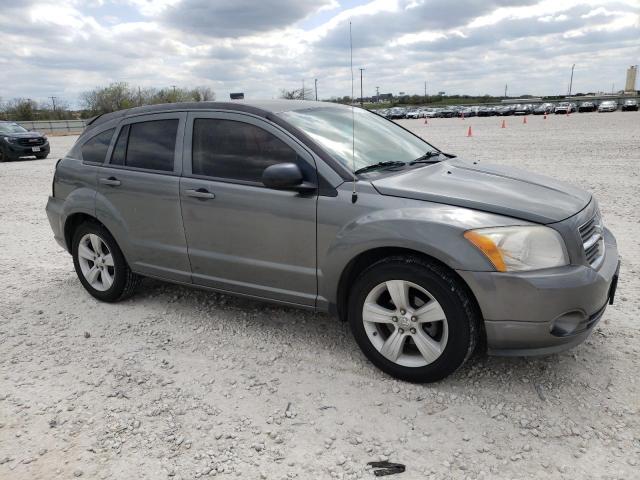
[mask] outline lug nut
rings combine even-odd
[[[417,317],[416,316],[412,316],[411,319],[412,322],[416,322],[417,321]]]
[[[394,316],[393,318],[392,316],[392,321],[395,322],[399,321],[398,320],[398,318]]]
[[[400,328],[399,331],[400,334],[404,334],[404,329]]]
[[[413,335],[414,334],[416,333],[416,329],[415,328],[411,328],[410,331]]]
[[[400,309],[401,316],[402,315],[403,315],[407,312],[403,309]]]

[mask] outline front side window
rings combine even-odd
[[[392,161],[409,162],[425,154],[425,152],[437,150],[426,142],[395,124],[375,114],[359,108],[352,108],[322,107],[305,110],[283,111],[279,115],[313,139],[335,159],[351,171],[382,162]]]
[[[218,119],[195,119],[193,127],[192,174],[220,178],[260,183],[264,169],[271,165],[284,162],[297,162],[297,153],[277,137],[263,129],[254,125],[238,121]]]
[[[179,119],[166,119],[141,122],[125,125],[121,130],[112,153],[110,164],[119,165],[143,169],[162,171],[174,171],[174,160],[177,132]]]
[[[82,145],[81,150],[82,160],[97,163],[103,163],[105,159],[115,129],[112,128],[98,134],[91,138]]]

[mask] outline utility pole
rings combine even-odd
[[[314,79],[315,87],[315,100],[318,101],[318,92],[317,88],[318,80],[317,78]]]
[[[361,92],[360,101],[361,107],[363,107],[363,71],[365,70],[364,68],[360,68],[360,88]]]
[[[55,117],[56,110],[56,106],[55,101],[57,97],[55,96],[48,97],[52,99],[52,106],[54,115]]]
[[[569,92],[568,96],[570,97],[572,93],[572,86],[573,76],[574,72],[575,64],[572,65],[571,74],[569,88]]]
[[[376,102],[379,103],[379,86],[376,86]]]
[[[424,84],[424,95],[426,101],[427,93],[427,81],[425,81]]]
[[[171,85],[171,86],[173,90],[173,101],[175,102],[177,101],[176,94],[176,85]]]
[[[504,96],[505,100],[507,97],[507,87],[508,87],[506,83],[505,85]]]
[[[302,100],[305,100],[305,83],[303,78],[302,83]]]

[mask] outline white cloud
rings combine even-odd
[[[276,96],[281,88],[298,88],[305,78],[309,86],[318,77],[320,97],[350,94],[350,74],[348,68],[348,21],[354,24],[354,68],[365,67],[365,94],[373,94],[377,85],[384,92],[422,92],[427,79],[430,90],[476,94],[499,94],[507,81],[513,93],[557,93],[565,89],[566,66],[576,62],[576,87],[585,91],[609,88],[613,77],[622,84],[626,66],[638,63],[640,30],[638,0],[599,1],[593,0],[374,0],[344,9],[337,0],[319,0],[312,3],[295,0],[263,0],[259,5],[248,0],[92,0],[4,0],[0,16],[0,43],[12,47],[0,49],[0,96],[5,99],[17,96],[43,99],[54,94],[76,103],[81,91],[119,80],[142,86],[211,85],[223,99],[229,91],[245,91],[250,98]]]

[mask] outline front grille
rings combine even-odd
[[[579,233],[581,238],[586,259],[589,265],[597,270],[604,258],[604,249],[603,228],[601,218],[598,211],[591,219],[581,226],[579,228]]]
[[[22,146],[40,146],[44,145],[45,141],[45,139],[41,137],[36,137],[38,138],[19,138],[18,140],[18,144]]]

